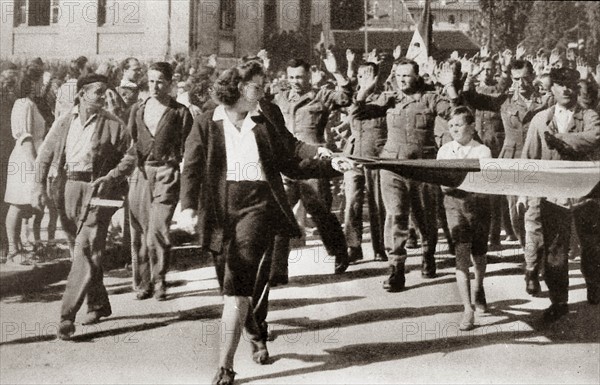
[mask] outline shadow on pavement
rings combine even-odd
[[[505,301],[494,304],[495,308],[508,319],[500,323],[484,326],[488,328],[493,325],[495,332],[482,334],[476,329],[469,332],[459,332],[456,327],[454,334],[449,328],[449,333],[437,339],[403,342],[354,344],[335,349],[326,349],[324,354],[307,354],[289,353],[272,356],[272,362],[283,359],[298,360],[315,365],[305,368],[294,369],[266,375],[238,379],[237,383],[261,382],[261,380],[303,375],[316,372],[331,371],[435,353],[450,353],[456,351],[497,344],[505,345],[510,344],[537,344],[541,345],[554,344],[597,343],[599,339],[599,328],[590,328],[590,324],[597,323],[600,307],[590,306],[585,303],[570,304],[571,313],[553,324],[547,325],[540,322],[542,310],[530,310],[528,314],[515,316],[509,312],[512,306],[521,304],[525,301]],[[355,314],[350,319],[345,317],[328,321],[329,327],[356,325]],[[529,323],[533,330],[519,330],[508,326],[504,329],[498,325],[511,323],[517,321]],[[365,323],[377,319],[360,313],[359,320]],[[394,318],[388,313],[388,309],[382,309],[382,316],[386,319]],[[432,307],[429,311],[430,315],[439,312],[439,307]],[[396,316],[403,316],[406,309],[398,309]],[[455,311],[453,306],[443,307],[448,311]],[[328,327],[321,323],[320,328]],[[528,311],[518,308],[519,312]],[[424,309],[414,309],[420,311]]]

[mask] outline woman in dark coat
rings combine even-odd
[[[284,191],[280,173],[296,178],[313,178],[337,175],[336,170],[343,171],[352,169],[352,163],[345,158],[317,159],[324,151],[296,140],[285,127],[283,117],[277,107],[263,100],[264,70],[260,63],[251,61],[225,71],[215,82],[213,96],[219,105],[201,116],[195,123],[185,145],[184,168],[182,173],[180,222],[190,231],[197,230],[201,246],[214,256],[217,275],[224,299],[224,305],[221,325],[227,325],[220,357],[218,372],[213,380],[214,384],[233,384],[233,359],[244,326],[252,342],[253,359],[260,364],[268,362],[268,352],[253,315],[251,300],[259,267],[275,234],[295,237],[301,234]]]

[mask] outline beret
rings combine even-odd
[[[78,93],[82,88],[84,86],[93,83],[100,82],[104,83],[108,83],[108,79],[106,76],[97,74],[90,74],[83,76],[78,79],[76,87]]]

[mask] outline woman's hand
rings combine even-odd
[[[342,173],[350,171],[362,172],[362,166],[358,163],[346,157],[333,157],[331,160],[331,164],[333,168],[337,171]]]
[[[181,211],[181,212],[178,218],[177,224],[179,228],[188,233],[192,234],[196,234],[196,228],[198,220],[196,210],[192,209],[185,209]]]

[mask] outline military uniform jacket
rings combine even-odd
[[[412,95],[407,95],[403,93],[394,93],[384,92],[374,104],[366,104],[364,108],[368,111],[369,118],[374,118],[380,116],[385,116],[387,125],[387,139],[380,156],[384,158],[405,159],[436,159],[437,147],[435,140],[434,127],[436,115],[448,120],[451,108],[455,106],[456,101],[452,101],[433,92],[419,92]]]
[[[382,150],[387,138],[387,126],[385,117],[379,117],[371,119],[360,120],[352,115],[352,110],[357,105],[353,105],[350,114],[350,125],[351,135],[347,142],[344,152],[349,155],[369,157],[378,157]],[[377,93],[373,93],[367,97],[365,103],[375,102],[381,95]]]
[[[534,94],[529,105],[520,95],[503,94],[498,96],[481,94],[473,91],[466,91],[463,94],[467,103],[478,110],[485,110],[499,112],[501,115],[505,135],[504,142],[498,158],[520,158],[530,122],[537,113],[548,107],[539,95]]]
[[[328,121],[331,110],[336,108],[349,106],[352,101],[352,89],[350,83],[335,90],[333,90],[323,87],[317,91],[312,90],[302,95],[298,95],[289,89],[275,95],[273,102],[279,106],[284,117],[287,129],[300,140],[310,144],[319,145],[325,144],[324,131]]]

